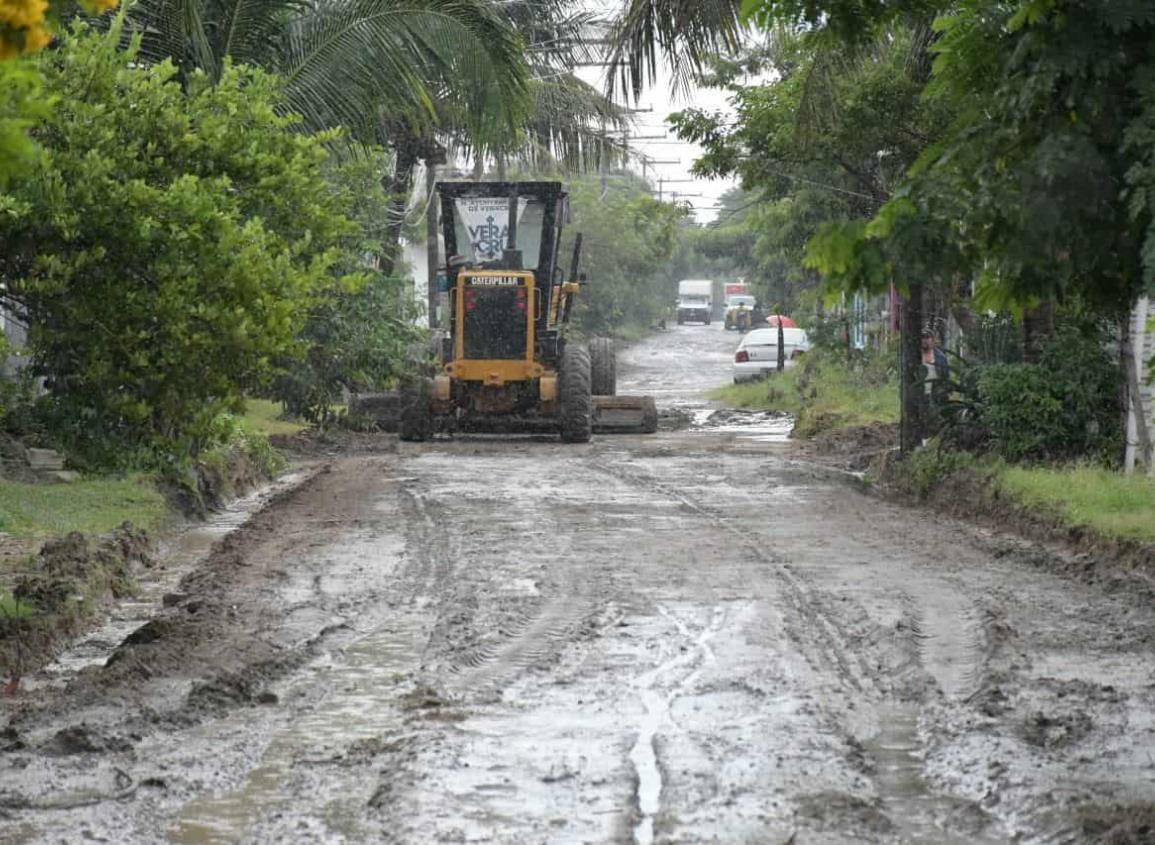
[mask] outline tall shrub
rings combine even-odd
[[[269,378],[273,360],[293,350],[296,332],[319,294],[339,284],[354,289],[362,280],[337,268],[354,228],[323,174],[327,136],[295,133],[295,117],[284,113],[277,79],[251,68],[227,67],[215,85],[198,72],[178,83],[173,65],[142,66],[134,62],[137,46],[119,50],[120,27],[101,35],[78,25],[57,49],[40,55],[45,94],[55,105],[35,134],[41,153],[34,172],[0,195],[0,275],[31,324],[30,346],[35,369],[46,378],[45,411],[58,437],[92,463],[116,464],[144,454],[152,462],[179,462],[211,442],[214,417],[239,405],[242,392]]]

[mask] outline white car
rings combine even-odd
[[[757,379],[767,376],[776,371],[778,356],[778,330],[777,326],[752,330],[744,336],[735,353],[733,368],[733,379],[735,383]],[[809,342],[806,332],[801,328],[783,327],[784,367],[793,367],[804,353],[809,350]]]

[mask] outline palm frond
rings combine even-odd
[[[637,98],[645,87],[657,79],[659,59],[665,60],[671,72],[673,89],[677,92],[687,92],[694,78],[701,73],[711,54],[734,51],[738,48],[741,29],[738,16],[740,0],[628,0],[627,8],[611,30],[608,79],[611,93],[623,88]]]
[[[168,58],[185,71],[200,68],[214,78],[219,75],[221,60],[214,50],[210,33],[211,25],[206,21],[204,0],[138,0],[127,11],[127,29],[141,33],[142,39],[140,56],[144,61],[158,62]]]
[[[587,170],[621,157],[623,148],[620,142],[613,142],[607,131],[622,129],[627,125],[627,117],[624,111],[609,100],[598,90],[571,74],[560,74],[534,81],[531,88],[533,105],[523,135],[525,141],[520,151],[522,159],[532,162],[547,157],[568,170]]]

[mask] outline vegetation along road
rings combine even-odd
[[[631,348],[622,359],[623,389],[653,392],[665,410],[686,410],[690,427],[646,437],[597,437],[588,445],[562,445],[549,438],[457,437],[307,466],[196,565],[150,620],[87,669],[30,678],[19,704],[6,704],[0,796],[5,841],[226,842],[316,841],[685,842],[914,842],[1085,841],[1093,830],[1140,840],[1155,782],[1155,609],[1149,592],[1087,585],[1048,550],[884,502],[791,456],[780,420],[711,415],[704,390],[727,380],[732,337],[716,325],[673,328]]]

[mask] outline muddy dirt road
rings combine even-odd
[[[712,416],[702,391],[726,380],[735,336],[717,327],[687,326],[635,347],[622,359],[623,388],[690,411],[696,425],[647,437],[599,437],[589,446],[564,446],[546,439],[458,438],[306,467],[302,484],[277,496],[174,588],[154,617],[112,651],[106,665],[32,681],[22,697],[4,704],[7,729],[0,736],[0,838],[6,841],[215,842],[1029,842],[1152,841],[1155,771],[1155,601],[1134,582],[1092,585],[1055,571],[1049,551],[882,502],[791,456],[782,420]]]

